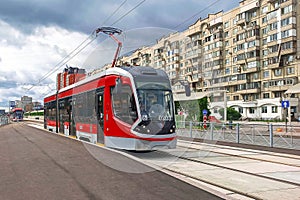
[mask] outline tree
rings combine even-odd
[[[204,97],[204,98],[196,100],[186,101],[175,102],[176,113],[178,109],[179,110],[182,110],[187,113],[188,113],[186,120],[191,120],[202,121],[203,119],[203,114],[202,112],[205,108],[208,112],[207,116],[211,115],[210,114],[208,107],[208,102],[207,97]]]
[[[227,116],[228,120],[239,120],[241,116],[241,114],[233,108],[229,107],[227,109]],[[219,110],[220,115],[224,116],[224,110],[223,108]]]
[[[202,112],[204,109],[208,111],[207,116],[211,115],[210,114],[210,112],[208,108],[208,98],[206,97],[203,98],[198,100],[199,107],[200,111],[199,121],[202,121],[203,119],[203,112]]]

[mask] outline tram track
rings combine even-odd
[[[138,158],[143,160],[143,162],[148,162],[159,167],[163,170],[193,179],[216,187],[221,188],[236,194],[255,199],[265,199],[265,197],[261,197],[258,195],[250,193],[235,186],[225,183],[228,182],[224,179],[225,184],[221,183],[216,180],[215,173],[209,178],[211,172],[216,171],[220,171],[223,173],[233,174],[236,176],[230,178],[241,177],[248,177],[252,180],[254,180],[252,184],[264,185],[267,184],[276,185],[283,185],[291,189],[300,188],[300,183],[292,180],[287,180],[269,175],[270,172],[264,173],[255,173],[255,170],[251,171],[248,171],[242,168],[233,167],[222,162],[218,163],[208,161],[204,158],[206,154],[208,158],[212,157],[218,160],[218,156],[222,160],[224,157],[228,159],[231,158],[243,159],[240,163],[250,162],[251,163],[261,162],[265,164],[268,163],[271,165],[281,165],[289,167],[299,168],[300,173],[300,165],[296,164],[289,164],[273,160],[255,158],[242,155],[237,155],[233,153],[228,153],[216,151],[213,150],[214,147],[207,144],[200,144],[204,146],[199,148],[193,147],[194,143],[192,145],[185,142],[184,146],[180,140],[176,150],[159,150],[150,154],[156,154],[151,156],[146,156],[135,154]],[[277,155],[273,155],[262,151],[249,150],[245,149],[244,152],[254,155],[252,153],[263,155],[274,156],[274,160]],[[297,160],[296,156],[281,155],[282,158]],[[174,163],[165,164],[161,164],[161,162],[165,157],[167,161],[172,159]],[[218,146],[216,147],[222,151],[222,147]],[[239,148],[235,151],[243,151],[243,150]],[[195,170],[191,167],[196,166]],[[272,191],[272,187],[270,186],[270,191]],[[237,180],[242,182],[245,180]],[[212,153],[215,155],[210,156]],[[223,148],[227,149],[229,148],[225,147]],[[200,150],[202,154],[199,154]],[[191,169],[185,169],[190,167]]]
[[[178,170],[170,168],[169,165],[161,166],[162,165],[157,165],[155,161],[151,161],[147,160],[144,159],[139,156],[134,155],[136,157],[146,163],[155,168],[170,174],[170,175],[178,177],[178,175],[189,178],[193,180],[193,182],[198,181],[202,186],[201,182],[215,187],[223,189],[227,191],[227,195],[237,194],[252,199],[262,200],[264,198],[259,198],[256,196],[249,194],[245,193],[227,186],[215,183],[214,180],[210,181],[210,180],[200,178],[196,176],[192,173],[188,173],[184,172],[179,169]],[[168,153],[164,151],[157,151],[155,152],[159,154],[163,157],[168,157],[173,155],[176,160],[180,159],[185,161],[208,165],[214,167],[222,168],[223,169],[232,170],[238,172],[242,172],[239,170],[235,170],[227,168],[217,165],[200,161],[195,160],[193,159],[180,156],[176,156],[170,153]],[[237,199],[235,198],[230,198],[226,195],[226,199]],[[130,155],[133,155],[131,151]],[[185,164],[188,165],[188,163]]]
[[[300,187],[300,184],[298,183],[293,182],[280,179],[269,177],[262,175],[249,172],[232,168],[217,164],[207,162],[198,160],[191,158],[184,157],[182,156],[177,157],[184,160],[185,160],[194,162],[203,164],[208,165],[215,167],[216,167],[229,170],[246,174],[253,176],[264,178],[280,182],[290,184],[295,186]],[[244,157],[236,155],[231,155],[231,156],[243,158],[247,158],[245,157]],[[263,161],[264,160],[254,159],[253,160]],[[231,154],[226,154],[222,153],[225,155],[229,155]],[[277,164],[279,164],[276,162],[272,162]],[[269,162],[268,160],[267,162]],[[281,162],[280,164],[282,164]],[[296,167],[298,167],[297,165]]]
[[[293,156],[285,154],[286,155],[284,155],[280,153],[269,153],[265,151],[257,150],[243,149],[241,148],[221,147],[219,144],[218,149],[225,150],[229,150],[243,152],[250,153],[250,155],[253,155],[253,153],[258,154],[264,155],[272,157],[281,158],[291,159],[297,161],[300,159],[300,156]],[[226,153],[218,151],[215,151],[211,149],[210,148],[209,152],[217,153],[219,154],[237,157],[240,158],[250,159],[260,161],[272,163],[277,164],[288,165],[286,166],[300,167],[300,164],[295,164],[282,162],[268,159],[264,159],[247,156],[247,154],[242,155],[238,155],[231,153]],[[189,146],[190,150],[191,149],[206,151],[205,149],[193,147]],[[182,145],[176,145],[179,147],[186,148],[186,146]],[[200,145],[204,145],[208,147],[211,145],[203,143]],[[197,145],[197,143],[193,143],[196,145]]]

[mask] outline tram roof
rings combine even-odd
[[[158,70],[151,67],[143,66],[118,66],[120,67],[116,67],[110,68],[101,72],[88,77],[71,85],[70,85],[59,90],[58,93],[60,93],[68,90],[80,85],[87,83],[96,79],[99,78],[103,77],[107,75],[111,75],[115,74],[117,75],[124,74],[128,73],[135,77],[139,76],[141,79],[148,78],[146,77],[153,79],[162,79],[163,77],[168,78],[167,73],[162,70]],[[55,91],[44,98],[50,97],[54,95],[56,95],[57,91]]]

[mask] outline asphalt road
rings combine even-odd
[[[155,199],[164,200],[207,199],[211,200],[220,198],[161,172],[153,170],[147,166],[125,157],[117,153],[98,147],[84,144],[79,141],[64,137],[28,126],[22,123],[14,123],[0,128],[0,199],[12,200],[25,199],[59,199],[57,200],[66,199],[104,199],[112,200],[123,199],[136,199],[151,200]],[[112,161],[129,169],[137,169],[143,173],[132,173],[116,169],[106,164]],[[104,163],[91,154],[97,155],[101,158],[104,158],[108,162]]]

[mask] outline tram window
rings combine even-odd
[[[120,94],[119,92],[118,94],[114,92],[114,87],[111,88],[112,108],[113,108],[114,116],[123,121],[129,124],[133,124],[136,121],[137,117],[136,107],[135,102],[131,88],[129,85],[122,85],[122,89]]]
[[[86,110],[87,111],[86,116],[93,117],[95,114],[95,91],[89,91],[87,94]]]
[[[76,106],[74,106],[74,111],[75,121],[77,122],[92,123],[96,123],[97,120],[96,113],[95,107],[96,109],[95,100],[95,91],[89,91],[75,96],[76,102]]]

